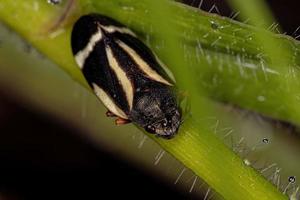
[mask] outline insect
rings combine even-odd
[[[178,131],[181,121],[181,111],[177,101],[175,87],[175,81],[172,74],[149,48],[141,41],[136,36],[130,29],[118,22],[108,17],[98,14],[91,14],[80,17],[73,27],[71,38],[71,43],[73,54],[78,65],[81,69],[88,83],[98,97],[107,108],[107,116],[112,117],[117,117],[116,122],[118,125],[132,122],[142,127],[148,132],[164,138],[172,138]]]

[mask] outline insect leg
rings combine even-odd
[[[130,120],[126,119],[125,119],[118,117],[115,121],[116,125],[122,125],[132,122]]]

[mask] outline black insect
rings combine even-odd
[[[71,40],[72,49],[76,62],[81,69],[86,79],[96,94],[108,109],[107,116],[117,116],[116,124],[124,124],[131,121],[143,127],[147,132],[152,133],[165,138],[170,138],[176,134],[181,123],[181,112],[176,99],[173,75],[161,62],[156,56],[144,43],[140,41],[132,31],[118,22],[108,17],[97,14],[90,14],[81,17],[75,24],[73,28]]]

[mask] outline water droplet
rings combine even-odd
[[[248,166],[252,165],[251,164],[251,163],[248,159],[244,159],[244,164]]]
[[[62,0],[48,0],[48,3],[51,4],[56,5],[60,4]]]
[[[122,9],[128,11],[133,11],[134,9],[134,7],[128,6],[122,6]]]
[[[219,26],[216,22],[212,21],[211,22],[211,28],[216,30],[217,28],[218,30]]]
[[[262,141],[263,143],[268,144],[269,143],[269,139],[267,138],[263,138]]]
[[[288,179],[289,182],[291,183],[295,183],[296,181],[296,177],[294,176],[290,176]]]

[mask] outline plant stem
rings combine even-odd
[[[230,200],[241,199],[287,199],[276,188],[253,169],[248,166],[221,141],[208,127],[207,123],[202,123],[200,119],[206,117],[210,114],[216,115],[205,107],[214,107],[212,102],[206,98],[202,98],[204,94],[220,101],[225,101],[245,107],[270,116],[300,124],[299,107],[295,102],[290,103],[280,95],[288,95],[294,91],[286,91],[284,86],[276,88],[278,93],[266,89],[274,88],[274,84],[279,81],[276,73],[269,73],[266,69],[261,67],[260,61],[257,57],[261,52],[255,41],[247,40],[249,33],[255,34],[254,28],[223,18],[198,11],[180,4],[167,2],[167,4],[175,14],[171,21],[176,27],[174,37],[181,39],[180,43],[183,47],[183,57],[188,56],[185,60],[174,63],[174,56],[178,54],[162,44],[167,39],[161,38],[161,34],[157,33],[161,24],[156,25],[149,17],[147,1],[133,0],[104,0],[76,1],[71,15],[55,31],[48,32],[61,14],[63,9],[46,3],[33,0],[21,1],[1,0],[0,5],[0,19],[15,30],[46,56],[56,63],[78,82],[86,87],[87,85],[71,54],[70,45],[70,33],[74,20],[83,13],[100,12],[116,19],[128,25],[140,35],[167,64],[173,63],[170,67],[179,79],[180,67],[185,65],[190,73],[186,74],[180,82],[183,88],[189,87],[193,91],[200,91],[193,99],[192,117],[187,119],[180,129],[180,133],[173,140],[166,140],[150,136],[168,152],[203,179],[217,192],[223,197]],[[270,35],[293,49],[298,49],[299,44],[289,38],[278,36]],[[259,94],[268,100],[264,104],[252,103]],[[191,72],[198,75],[193,84],[187,80]],[[291,56],[295,65],[299,63],[298,54]],[[295,79],[289,79],[287,84],[298,83]],[[274,111],[274,108],[284,103],[284,107]],[[258,80],[253,81],[253,70]],[[236,89],[242,86],[239,92],[235,93]],[[201,101],[197,106],[195,100]],[[272,71],[272,65],[267,68]],[[245,76],[252,76],[248,80]],[[216,85],[216,81],[222,83]],[[262,88],[265,89],[261,95]]]

